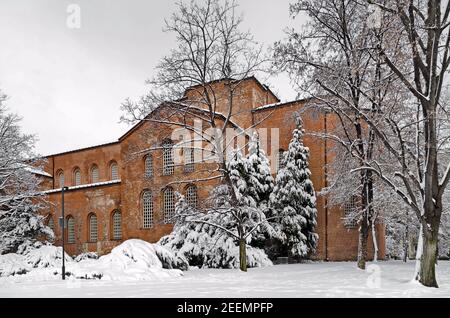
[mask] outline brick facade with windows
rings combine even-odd
[[[174,128],[167,125],[144,120],[137,124],[116,142],[48,156],[45,171],[53,177],[46,177],[41,187],[47,192],[51,207],[43,212],[53,224],[57,238],[56,245],[61,243],[61,232],[58,220],[61,214],[61,183],[70,188],[65,193],[65,215],[72,218],[70,238],[74,240],[65,246],[69,254],[73,255],[88,251],[95,251],[103,255],[124,240],[138,238],[154,243],[172,230],[171,218],[175,204],[174,191],[185,195],[190,205],[201,205],[219,180],[202,181],[195,185],[188,180],[211,177],[210,170],[216,166],[212,163],[195,163],[191,146],[183,148],[181,156],[187,162],[183,164],[174,163],[171,135]],[[241,82],[239,98],[234,102],[237,112],[231,119],[242,127],[247,128],[256,124],[258,128],[266,128],[268,144],[263,144],[275,174],[278,163],[279,152],[287,149],[295,124],[295,114],[301,109],[305,132],[324,132],[333,127],[336,120],[332,114],[320,112],[303,107],[307,101],[301,100],[281,104],[277,97],[253,76]],[[327,207],[326,198],[319,196],[317,200],[319,245],[314,258],[326,260],[356,260],[358,237],[358,228],[346,226],[343,220],[346,212],[341,207]],[[326,163],[332,160],[330,141],[306,135],[303,143],[310,148],[310,168],[316,192],[326,186]],[[377,224],[379,259],[384,258],[385,252],[384,225]],[[223,80],[211,84],[217,97],[225,93]],[[185,99],[195,98],[196,91],[194,86],[185,92]],[[164,116],[165,108],[161,106],[149,116]],[[226,113],[227,105],[219,103],[217,112]],[[372,252],[372,240],[369,236],[369,256]]]

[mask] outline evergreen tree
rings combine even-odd
[[[303,132],[301,120],[299,118],[297,127],[293,132],[293,136],[290,142],[288,150],[284,154],[282,160],[282,167],[277,174],[275,184],[274,190],[270,197],[270,201],[273,213],[279,217],[276,223],[277,230],[281,233],[281,238],[282,252],[287,253],[291,256],[295,256],[304,257],[315,251],[318,239],[318,235],[315,232],[317,212],[316,207],[316,199],[313,184],[310,178],[311,174],[308,167],[309,149],[303,145]]]
[[[260,142],[258,134],[255,131],[249,143],[249,155],[247,159],[249,167],[249,183],[253,185],[257,196],[257,200],[258,206],[265,204],[269,201],[270,194],[272,193],[274,186],[274,180],[271,174],[269,161],[265,154],[264,150],[260,146]]]

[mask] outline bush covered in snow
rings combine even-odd
[[[186,213],[186,217],[178,218],[172,233],[160,239],[159,244],[175,252],[176,255],[188,262],[190,266],[194,266],[210,268],[239,268],[239,248],[235,239],[227,235],[217,227],[209,224],[222,224],[221,215],[213,213],[200,215],[187,206],[183,197],[180,198],[176,205],[176,214]],[[249,246],[247,248],[247,262],[248,267],[259,267],[272,265],[272,263],[263,250]],[[191,219],[200,220],[203,222],[191,222]]]
[[[74,260],[66,254],[66,275],[71,278],[82,279],[127,280],[148,280],[166,277],[178,277],[182,275],[182,271],[188,268],[187,262],[172,253],[164,247],[136,239],[124,241],[112,250],[110,254],[95,258],[95,253],[84,253]],[[0,255],[0,277],[25,274],[39,276],[44,279],[56,279],[61,275],[62,253],[62,248],[49,245],[27,250],[23,255],[13,253]]]

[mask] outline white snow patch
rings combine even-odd
[[[183,267],[183,262],[165,248],[137,239],[132,239],[124,242],[112,250],[110,254],[105,255],[97,259],[87,258],[75,262],[66,253],[66,274],[68,278],[113,280],[124,281],[151,280],[174,277],[179,277],[183,275],[182,271],[178,269],[166,269],[178,266]],[[55,280],[60,279],[62,271],[61,247],[44,246],[30,251],[26,255],[12,254],[0,255],[0,276],[4,282],[18,282]]]
[[[7,278],[0,277],[0,297],[167,297],[215,297],[219,298],[278,297],[450,297],[450,261],[440,261],[437,267],[437,277],[440,288],[428,288],[409,281],[414,270],[414,262],[404,263],[400,261],[380,261],[374,266],[379,266],[379,270],[373,271],[362,271],[357,268],[355,262],[315,262],[300,264],[281,265],[259,268],[250,268],[246,274],[236,269],[199,269],[185,272],[185,276],[173,278],[165,277],[157,280],[145,281],[132,281],[76,280],[61,281],[60,276],[50,282],[45,282],[29,275],[20,275],[28,278],[17,284]],[[374,275],[379,275],[378,281]]]

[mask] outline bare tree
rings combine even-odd
[[[249,33],[240,31],[242,17],[237,15],[235,1],[206,0],[199,4],[193,1],[188,4],[177,2],[177,10],[166,22],[165,31],[176,36],[177,46],[158,63],[156,76],[148,80],[149,92],[137,102],[127,100],[122,106],[124,113],[122,120],[133,123],[142,120],[184,130],[190,137],[179,143],[178,147],[192,147],[196,153],[200,152],[204,155],[195,157],[195,163],[208,161],[213,166],[210,170],[210,177],[202,179],[188,180],[198,182],[216,179],[223,180],[230,190],[231,209],[227,209],[237,223],[237,235],[241,249],[241,269],[246,271],[245,256],[245,238],[248,236],[243,225],[244,219],[238,195],[235,191],[226,159],[236,145],[236,139],[241,136],[248,139],[250,127],[244,128],[239,126],[236,119],[243,114],[235,105],[245,99],[242,93],[242,86],[245,79],[263,69],[266,62],[263,53],[262,46],[257,45]],[[230,137],[226,132],[227,128],[235,128],[236,136]],[[148,115],[157,109],[166,109],[157,116]],[[154,147],[141,151],[151,151],[158,148]],[[195,125],[195,121],[201,121],[200,127]],[[218,90],[217,85],[222,85],[223,89]],[[188,96],[182,95],[187,91]]]
[[[377,158],[364,156],[351,149],[353,155],[361,159],[362,165],[353,171],[370,171],[391,188],[411,208],[421,225],[415,278],[425,286],[436,287],[435,266],[437,255],[438,235],[442,210],[442,197],[450,178],[450,166],[446,157],[448,150],[448,113],[443,93],[445,89],[445,79],[450,61],[449,53],[450,41],[449,24],[450,4],[439,1],[364,1],[348,0],[329,3],[334,14],[315,17],[322,27],[331,30],[335,20],[343,22],[334,26],[342,36],[330,31],[316,33],[319,42],[326,37],[339,48],[323,55],[333,61],[353,61],[354,57],[362,54],[371,56],[367,61],[380,76],[364,78],[362,88],[343,74],[333,72],[332,78],[336,81],[341,81],[348,86],[344,94],[335,84],[318,79],[313,82],[354,112],[357,119],[367,125],[369,131],[383,146],[384,151],[389,154],[391,161],[389,167],[378,162]],[[368,32],[361,39],[363,45],[346,47],[352,38],[347,33],[352,30]],[[358,107],[347,93],[353,91],[364,98],[371,107]],[[300,1],[297,5],[313,13],[317,11],[317,4],[310,1]],[[308,56],[307,65],[320,70],[327,69],[328,65],[316,64],[316,60]],[[353,62],[345,73],[361,74],[361,68]],[[300,46],[306,52],[310,52],[311,46]],[[375,10],[376,17],[366,15]],[[331,45],[325,42],[325,49]],[[350,20],[355,24],[348,24]]]
[[[341,147],[338,152],[342,151],[354,158],[354,167],[365,167],[367,161],[371,161],[379,155],[377,135],[372,127],[366,123],[361,113],[370,118],[375,122],[379,121],[380,105],[397,99],[401,94],[390,94],[395,78],[382,64],[380,58],[368,49],[376,38],[366,22],[371,14],[367,11],[368,5],[361,5],[353,1],[346,0],[338,1],[327,0],[319,1],[301,0],[289,6],[293,18],[303,11],[309,18],[308,23],[299,31],[287,30],[288,41],[276,43],[274,53],[276,69],[288,71],[301,92],[314,97],[309,104],[334,114],[336,124],[333,130],[331,126],[327,133],[319,133],[318,136],[330,139]],[[367,248],[368,236],[376,220],[377,213],[374,209],[374,172],[368,169],[358,169],[358,184],[352,193],[358,198],[359,208],[357,212],[359,224],[358,267],[364,270],[367,257]]]

